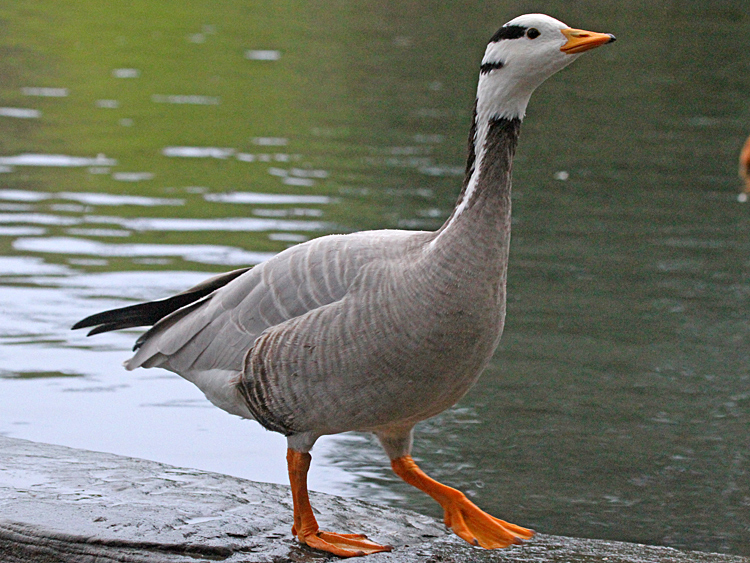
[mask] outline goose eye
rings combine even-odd
[[[526,35],[529,39],[534,39],[540,36],[541,34],[539,30],[535,28],[531,28],[527,30]]]

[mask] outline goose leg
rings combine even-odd
[[[425,474],[409,455],[405,455],[391,460],[393,471],[406,482],[431,496],[443,507],[445,524],[467,542],[489,549],[501,548],[520,543],[522,539],[529,539],[534,535],[533,531],[498,519],[482,511],[461,492],[436,481]]]
[[[340,557],[361,556],[383,551],[391,551],[392,547],[387,545],[382,545],[369,541],[363,534],[340,534],[322,531],[319,528],[310,504],[307,486],[307,475],[311,460],[311,455],[288,448],[287,453],[287,460],[294,507],[294,524],[291,532],[298,537],[299,541],[313,548],[328,552]]]

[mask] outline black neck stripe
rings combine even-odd
[[[492,63],[485,63],[480,66],[480,74],[486,74],[494,70],[501,69],[504,65],[504,63],[500,61]]]
[[[527,28],[523,26],[515,25],[507,25],[502,27],[494,34],[490,40],[490,43],[495,42],[502,40],[509,39],[516,39],[524,36]]]

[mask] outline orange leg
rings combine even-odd
[[[428,476],[419,468],[409,455],[391,460],[393,471],[406,482],[431,496],[443,507],[445,524],[467,542],[489,549],[501,548],[520,543],[522,539],[528,539],[535,535],[533,531],[498,519],[484,512],[475,505],[461,492],[438,482]]]
[[[302,453],[290,448],[287,451],[287,460],[294,507],[294,524],[291,532],[303,543],[313,548],[328,552],[340,557],[346,557],[361,556],[383,551],[391,551],[392,547],[387,545],[382,545],[369,541],[363,534],[338,534],[319,530],[318,524],[313,513],[309,498],[307,486],[307,476],[312,456],[308,453]]]

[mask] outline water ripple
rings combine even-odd
[[[51,237],[47,238],[20,238],[15,240],[12,245],[15,250],[19,251],[71,255],[87,255],[105,257],[180,257],[187,261],[205,264],[215,264],[236,265],[257,264],[272,257],[275,253],[249,251],[232,247],[217,245],[181,245],[159,244],[116,244],[69,237]]]
[[[276,194],[264,193],[242,192],[229,192],[231,193],[209,194],[204,195],[205,201],[224,203],[249,204],[328,204],[334,202],[336,199],[329,196],[311,195]]]
[[[26,153],[13,156],[0,157],[0,165],[11,166],[59,167],[75,167],[98,166],[113,166],[117,165],[117,161],[109,158],[102,154],[98,154],[96,158],[80,157],[57,154],[47,154]]]
[[[254,218],[230,217],[213,219],[191,218],[128,218],[101,216],[95,217],[86,217],[86,222],[93,223],[113,223],[137,231],[207,231],[252,232],[276,230],[287,231],[320,231],[329,229],[330,225],[326,222],[318,221],[288,220],[265,218]]]
[[[184,200],[175,198],[163,198],[118,194],[79,192],[44,192],[10,189],[1,189],[0,194],[0,200],[12,201],[35,202],[58,199],[75,201],[89,205],[97,205],[118,206],[122,205],[143,206],[173,206],[184,205]]]
[[[41,111],[36,109],[23,108],[5,107],[0,107],[0,116],[11,117],[25,119],[32,119],[41,117]]]

